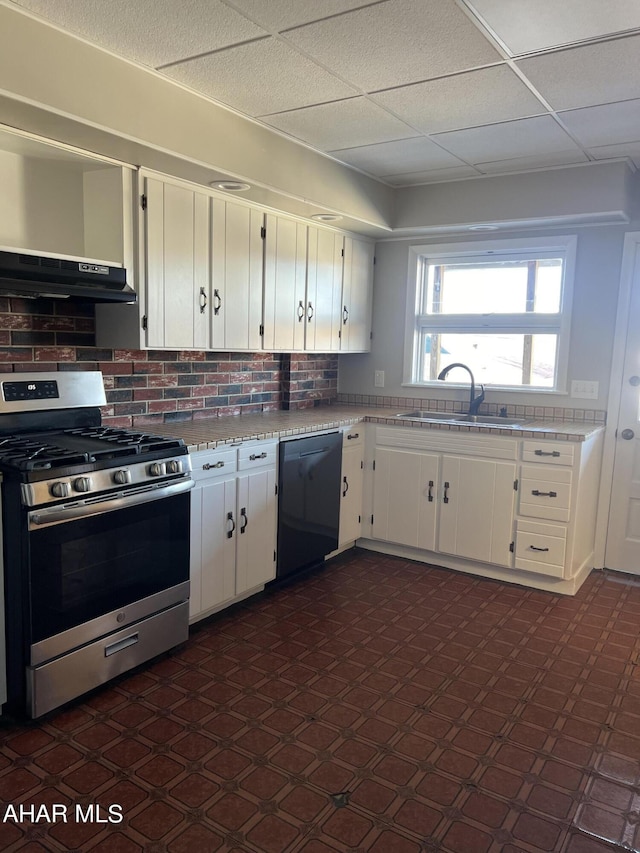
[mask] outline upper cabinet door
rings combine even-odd
[[[306,332],[305,347],[307,351],[326,352],[338,351],[340,342],[339,335],[341,324],[341,308],[343,235],[327,230],[320,229],[310,226],[308,230],[308,255],[306,309]]]
[[[306,300],[307,234],[307,224],[273,215],[266,215],[266,222],[264,288],[264,348],[271,351],[300,351],[304,350],[307,319]]]
[[[186,186],[146,177],[144,183],[147,201],[144,213],[144,256],[147,315],[147,346],[161,348],[208,349],[209,257],[209,197]]]
[[[211,315],[212,337],[211,346],[215,349],[225,349],[254,351],[262,348],[263,248],[262,230],[264,223],[264,214],[259,210],[240,204],[213,198],[211,202],[212,208],[212,308]]]
[[[344,266],[342,300],[342,318],[340,342],[340,351],[370,351],[374,252],[373,243],[346,235],[344,249]]]

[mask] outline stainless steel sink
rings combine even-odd
[[[472,424],[496,428],[519,429],[531,423],[531,421],[522,419],[517,421],[497,416],[487,415],[478,415],[472,416],[446,412],[421,410],[415,410],[408,412],[396,415],[398,419],[425,421],[438,421],[456,424]]]

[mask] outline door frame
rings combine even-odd
[[[626,232],[624,239],[618,296],[618,303],[614,336],[607,406],[607,412],[597,516],[594,556],[594,568],[606,568],[606,548],[613,483],[614,467],[619,411],[622,394],[623,371],[627,345],[628,328],[630,319],[628,313],[636,264],[636,259],[640,271],[640,231]]]

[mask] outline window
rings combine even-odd
[[[455,361],[469,366],[478,382],[495,387],[552,391],[564,391],[566,381],[571,286],[576,237],[556,237],[412,247],[405,355],[405,383],[425,384],[436,380],[442,369]]]

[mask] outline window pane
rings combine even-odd
[[[422,338],[424,344],[421,381],[435,380],[442,369],[453,362],[461,362],[469,366],[476,381],[487,384],[517,386],[528,385],[548,388],[554,387],[557,357],[557,334],[506,334],[456,333],[434,334],[425,333]],[[454,370],[449,374],[448,381],[468,382],[468,374],[463,370]]]
[[[549,259],[496,261],[447,264],[430,263],[427,267],[424,313],[435,314],[457,314],[520,313],[528,312],[543,313],[556,313],[560,311],[562,272],[562,258]]]

